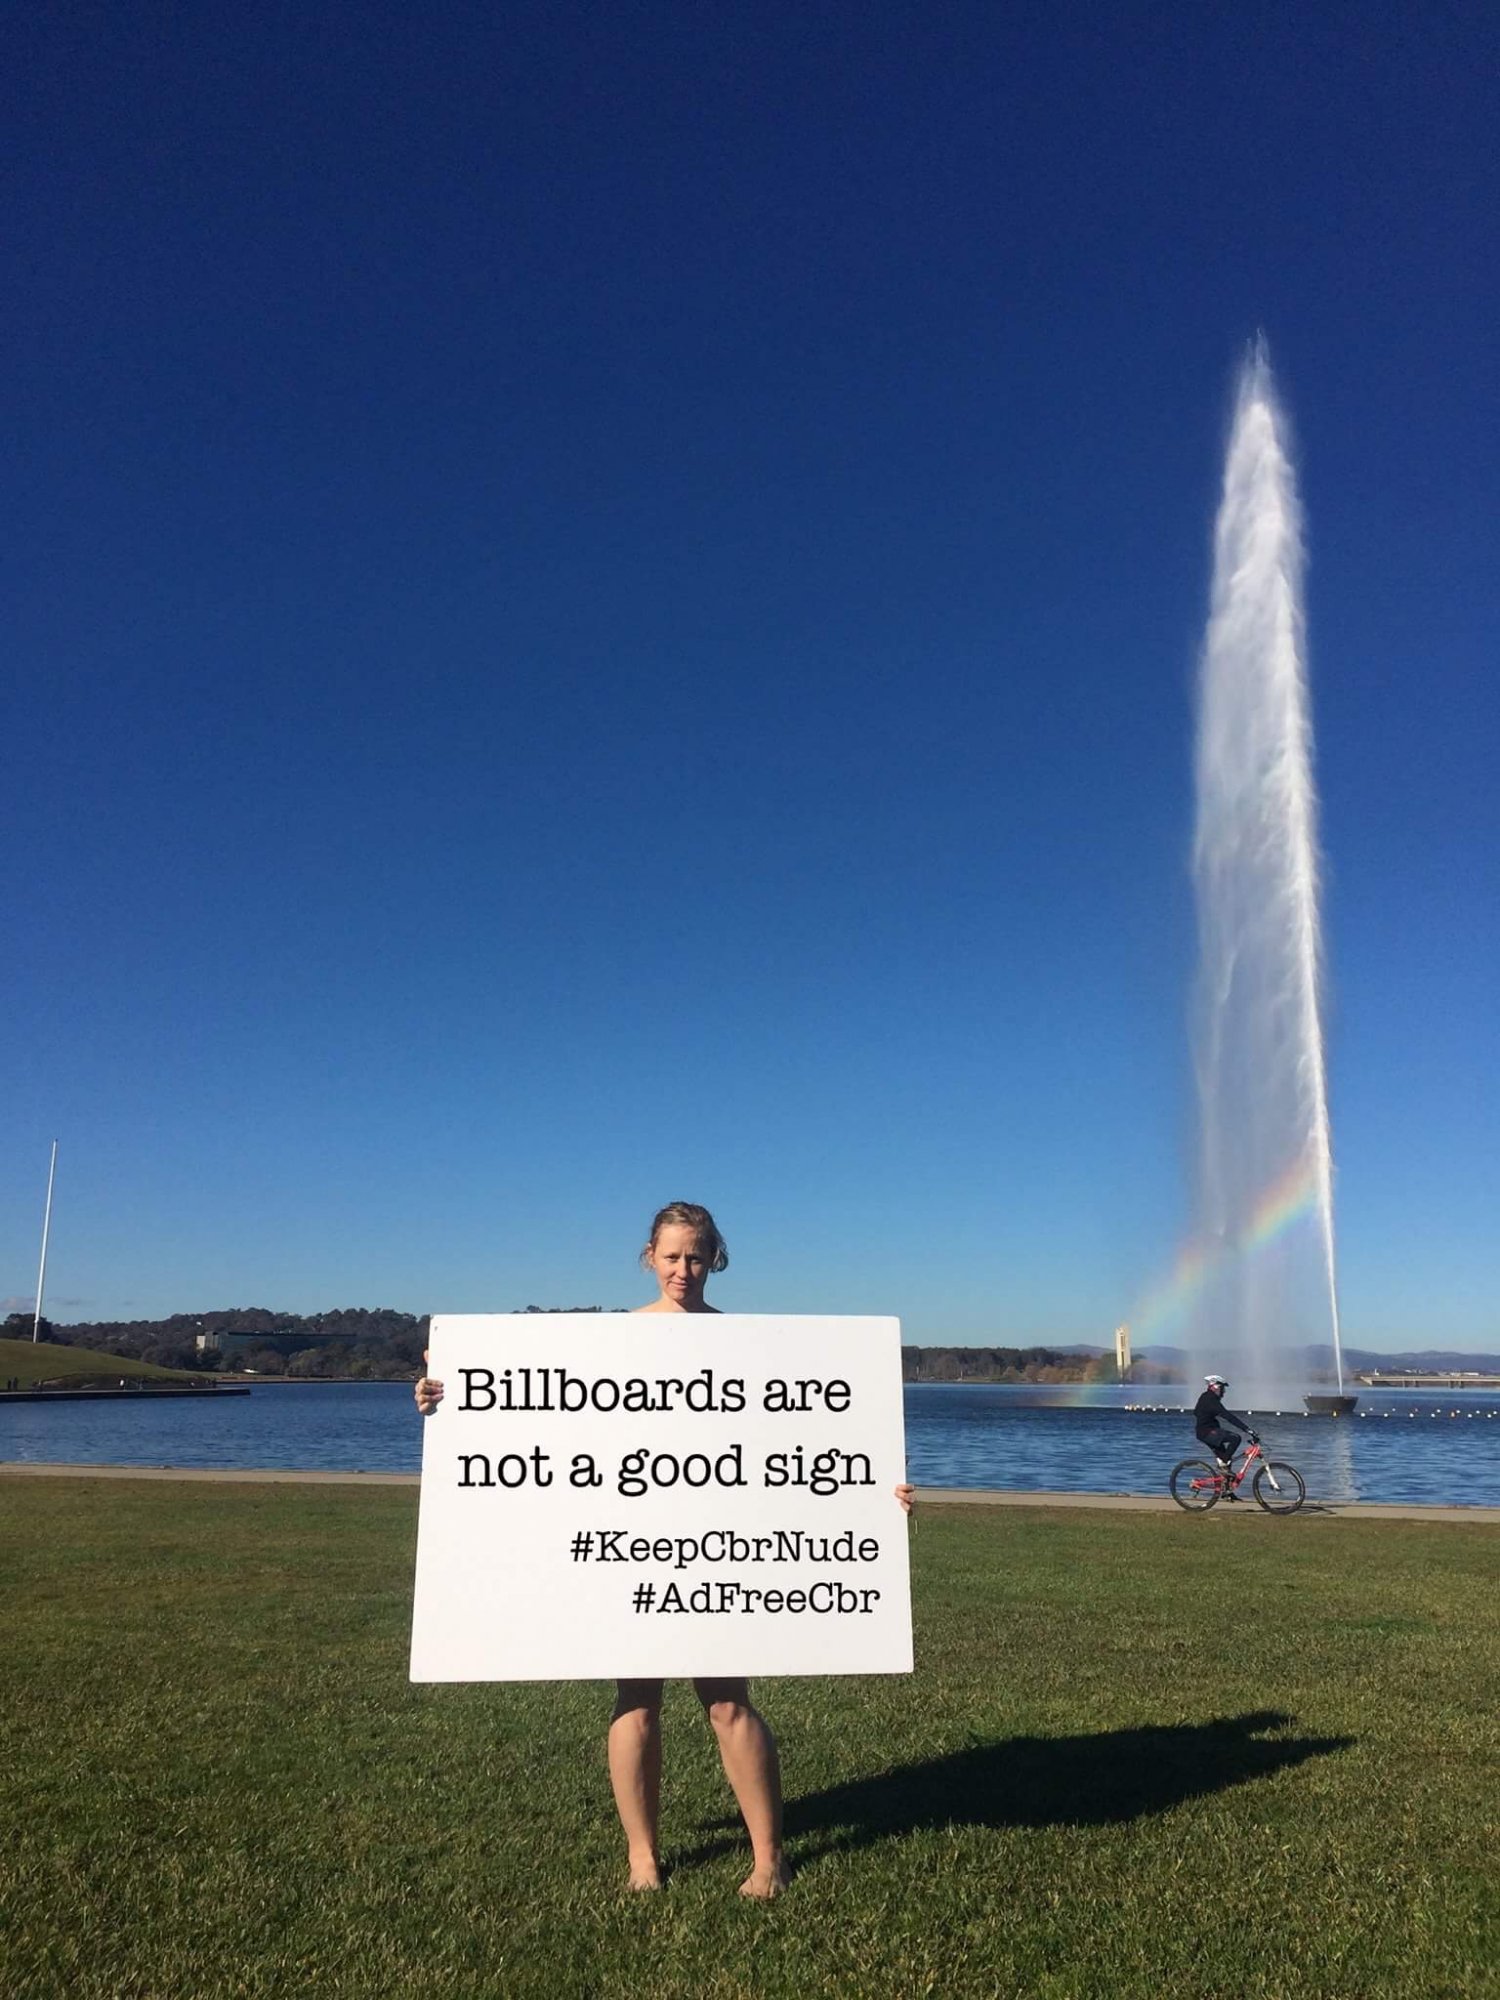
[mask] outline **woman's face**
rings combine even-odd
[[[684,1224],[668,1224],[661,1228],[651,1248],[649,1266],[656,1276],[664,1299],[683,1310],[701,1309],[710,1260],[695,1230]]]

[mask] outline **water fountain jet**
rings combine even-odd
[[[1302,1371],[1300,1349],[1331,1334],[1339,1396],[1308,1398],[1309,1407],[1353,1408],[1344,1394],[1333,1214],[1333,1170],[1322,1021],[1317,822],[1302,601],[1304,554],[1300,503],[1265,344],[1257,341],[1241,372],[1216,525],[1210,615],[1200,663],[1195,771],[1196,827],[1192,859],[1200,940],[1194,1042],[1200,1124],[1198,1250],[1202,1274],[1188,1332],[1189,1350],[1230,1376],[1236,1404],[1272,1405]]]

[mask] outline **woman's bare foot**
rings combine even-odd
[[[760,1900],[770,1900],[787,1888],[790,1882],[790,1872],[783,1859],[778,1858],[774,1863],[767,1866],[756,1865],[751,1873],[741,1885],[739,1893],[744,1896]]]
[[[649,1853],[638,1857],[634,1855],[629,1856],[629,1874],[628,1887],[630,1891],[644,1891],[657,1890],[663,1888],[663,1878],[657,1856]]]

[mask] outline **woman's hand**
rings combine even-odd
[[[896,1485],[894,1492],[903,1512],[909,1516],[913,1513],[915,1501],[915,1488],[910,1484],[902,1484]]]
[[[427,1417],[434,1412],[444,1396],[444,1386],[441,1381],[430,1379],[425,1375],[416,1382],[414,1392],[416,1406],[420,1415]],[[422,1358],[426,1364],[428,1357],[425,1350]]]

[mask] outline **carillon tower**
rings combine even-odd
[[[1130,1331],[1128,1324],[1122,1324],[1115,1329],[1114,1340],[1118,1378],[1122,1381],[1127,1379],[1131,1364],[1131,1354]]]

